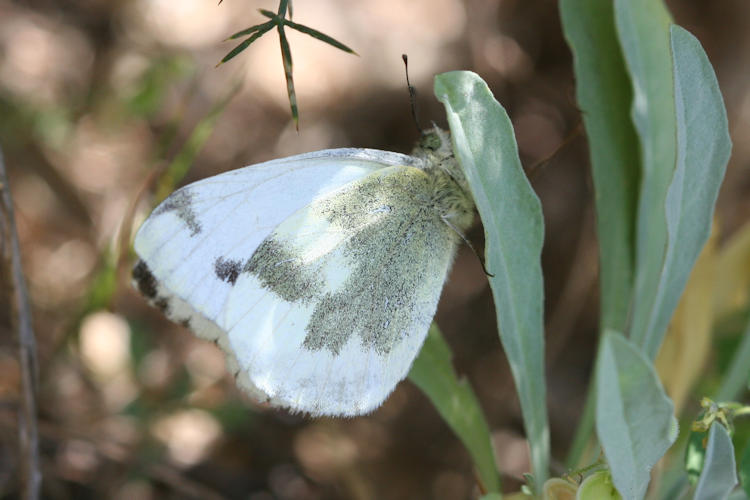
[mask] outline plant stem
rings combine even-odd
[[[42,474],[39,466],[38,435],[36,418],[37,408],[35,396],[38,371],[36,356],[36,343],[31,321],[31,310],[21,263],[20,250],[16,229],[11,195],[2,154],[0,149],[0,251],[3,259],[0,265],[0,283],[5,283],[6,289],[1,292],[7,296],[12,327],[17,330],[19,347],[19,362],[21,370],[21,403],[18,418],[19,445],[22,491],[22,499],[35,500],[39,498]]]

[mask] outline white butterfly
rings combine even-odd
[[[448,134],[436,128],[424,137],[412,156],[370,149],[330,149],[257,164],[198,181],[176,191],[155,209],[136,234],[135,249],[141,259],[132,273],[140,291],[172,319],[190,327],[200,337],[215,341],[226,351],[229,366],[239,385],[259,401],[316,415],[357,415],[375,410],[406,375],[425,338],[461,235],[472,224],[474,205],[464,176],[453,155]]]

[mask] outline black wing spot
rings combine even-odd
[[[225,260],[223,257],[218,257],[214,264],[214,268],[216,276],[223,281],[234,285],[242,269],[243,265],[240,261],[228,259]]]
[[[167,212],[174,211],[178,217],[182,220],[191,232],[191,236],[195,236],[202,232],[202,227],[193,208],[193,196],[189,189],[183,188],[170,195],[154,212],[155,216]]]
[[[139,260],[133,269],[132,275],[137,285],[139,291],[146,297],[153,300],[157,294],[157,282],[144,260]]]
[[[158,297],[154,300],[153,304],[166,315],[168,315],[169,311],[169,299],[165,297]]]

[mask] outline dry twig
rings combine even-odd
[[[0,265],[0,285],[7,289],[3,291],[9,299],[11,326],[18,332],[19,358],[22,379],[21,396],[22,400],[18,417],[18,425],[21,466],[21,479],[23,491],[23,498],[30,500],[38,500],[41,482],[41,470],[39,465],[38,436],[36,417],[36,385],[38,373],[36,358],[36,345],[31,320],[31,311],[20,258],[20,250],[17,235],[11,196],[1,149],[0,151],[0,251],[3,259]]]

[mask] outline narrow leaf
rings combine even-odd
[[[275,24],[284,24],[286,21],[281,15],[280,13],[278,14],[266,9],[259,9],[259,12],[263,15],[271,19],[272,19]]]
[[[611,328],[622,332],[625,328],[633,281],[635,250],[635,225],[640,163],[638,138],[630,118],[630,110],[633,94],[615,28],[612,1],[590,0],[561,0],[560,7],[564,34],[573,53],[578,103],[588,136],[595,193],[598,238],[600,250],[600,287],[601,301],[600,330]]]
[[[290,12],[290,18],[291,16],[291,4],[290,0],[281,0],[279,5],[278,12],[278,16],[282,18],[286,17],[287,8],[289,8]]]
[[[677,422],[673,415],[673,405],[664,392],[652,364],[639,349],[617,332],[609,330],[603,336],[597,361],[597,412],[596,423],[597,433],[611,470],[614,483],[622,497],[628,500],[639,500],[643,498],[649,483],[651,469],[673,443],[677,435]]]
[[[675,166],[676,138],[673,80],[672,75],[668,26],[671,20],[662,0],[614,0],[615,20],[618,36],[634,92],[631,115],[640,140],[641,164],[640,192],[637,210],[635,277],[631,308],[631,323],[627,333],[639,347],[644,347],[647,323],[650,316],[666,246],[666,222],[664,207],[667,189]]]
[[[658,284],[642,339],[645,352],[652,358],[656,355],[663,339],[664,333],[697,258],[710,234],[714,208],[731,150],[726,113],[717,81],[709,61],[697,39],[680,27],[672,26],[671,30],[674,67],[675,105],[677,128],[677,160],[673,178],[668,189],[666,201],[667,240],[666,253],[658,278]]]
[[[265,23],[263,28],[258,30],[249,37],[238,45],[232,50],[220,61],[219,65],[225,63],[233,58],[243,51],[252,43],[259,38],[273,27],[273,23]]]
[[[521,165],[511,123],[506,112],[494,98],[486,83],[477,74],[464,71],[439,74],[435,80],[435,95],[445,106],[455,153],[465,173],[485,229],[486,241],[486,267],[494,276],[489,279],[495,302],[501,341],[505,350],[519,395],[537,489],[544,483],[548,476],[549,434],[546,407],[546,388],[544,371],[543,290],[540,258],[543,239],[543,222],[540,202],[527,180]]]
[[[737,478],[733,444],[725,427],[717,422],[711,425],[709,432],[704,464],[695,493],[694,500],[710,500],[727,498],[729,494],[738,482]]]
[[[297,102],[292,73],[293,67],[291,51],[282,25],[278,25],[278,31],[283,63],[288,95],[292,117],[296,128],[299,129],[299,122]]]
[[[264,30],[264,32],[268,31],[275,24],[269,20],[268,22],[252,26],[248,28],[235,33],[225,40],[230,40],[239,38],[250,35],[258,31]]]
[[[500,483],[491,442],[489,428],[477,399],[467,380],[459,380],[454,371],[451,359],[451,353],[437,326],[432,325],[424,344],[409,373],[409,378],[429,398],[444,420],[458,436],[471,455],[477,469],[485,490],[489,492],[500,492]]]
[[[286,21],[285,25],[296,30],[309,35],[319,40],[329,44],[339,49],[349,53],[356,54],[356,52],[347,46],[331,37],[316,30],[300,24],[295,23],[291,21]]]

